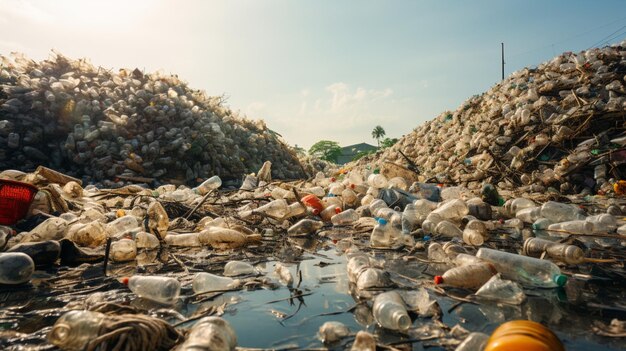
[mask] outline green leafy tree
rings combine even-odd
[[[317,157],[323,160],[330,162],[336,163],[338,158],[341,154],[341,148],[337,142],[325,140],[321,140],[314,144],[309,150],[309,154]]]
[[[380,139],[386,135],[386,133],[382,126],[378,125],[373,129],[372,133],[372,137],[377,140],[377,143],[380,148]]]
[[[398,140],[398,138],[385,138],[380,144],[381,147],[383,148],[387,148],[393,146]]]
[[[352,161],[356,161],[363,157],[367,156],[368,155],[374,154],[377,151],[375,150],[371,150],[367,151],[361,151],[356,154],[353,158]]]

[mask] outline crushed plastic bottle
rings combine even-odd
[[[394,227],[388,224],[386,220],[379,218],[378,223],[374,228],[370,236],[370,244],[372,247],[385,248],[391,247],[395,244],[396,240],[400,235],[400,232]]]
[[[195,188],[193,188],[193,191],[200,195],[205,195],[209,192],[217,189],[222,185],[222,181],[219,176],[216,175],[209,178]]]
[[[515,282],[508,280],[502,280],[499,274],[496,274],[482,286],[480,288],[475,294],[475,296],[486,299],[515,305],[519,305],[526,300],[526,296],[524,293],[522,288]]]
[[[164,242],[171,246],[184,247],[199,247],[203,244],[200,242],[198,233],[182,233],[180,234],[170,234],[165,237]]]
[[[168,277],[158,276],[142,276],[136,275],[129,278],[125,278],[121,281],[128,286],[130,290],[138,296],[143,298],[163,304],[171,305],[178,299],[181,286],[177,279]]]
[[[148,216],[148,227],[150,230],[150,232],[162,240],[166,237],[170,222],[167,213],[163,207],[158,201],[153,201],[150,205],[147,212]]]
[[[292,285],[294,280],[293,276],[287,267],[280,263],[276,263],[274,272],[285,285],[290,286]]]
[[[360,217],[354,209],[350,209],[343,211],[331,217],[331,221],[334,226],[348,225],[353,223],[359,219]]]
[[[317,230],[321,229],[324,224],[323,222],[310,219],[302,219],[287,229],[287,234],[290,236],[304,236],[315,233]]]
[[[126,262],[135,260],[137,253],[137,249],[135,240],[129,239],[120,239],[122,240],[115,241],[111,243],[110,251],[109,255],[110,259],[116,262]]]

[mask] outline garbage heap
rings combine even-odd
[[[546,294],[549,308],[565,305],[570,314],[555,319],[560,331],[581,319],[588,335],[592,317],[595,335],[623,338],[623,321],[616,320],[606,327],[608,311],[619,311],[624,284],[624,243],[626,228],[624,200],[596,196],[582,202],[580,196],[570,196],[574,204],[520,197],[501,199],[496,188],[485,184],[481,198],[464,187],[412,182],[400,177],[388,179],[382,174],[353,170],[331,178],[319,172],[313,179],[288,182],[269,181],[269,161],[254,175],[247,176],[240,190],[223,189],[220,177],[212,176],[195,189],[166,185],[153,189],[132,185],[117,189],[99,189],[91,184],[83,188],[76,180],[43,167],[31,175],[8,169],[0,173],[3,186],[17,186],[12,180],[29,182],[38,191],[27,218],[0,228],[0,276],[0,288],[10,292],[0,312],[0,319],[12,324],[0,337],[0,346],[55,344],[60,350],[166,350],[180,344],[179,350],[234,350],[239,336],[251,333],[250,324],[230,326],[231,314],[200,319],[233,304],[244,304],[247,298],[225,299],[222,307],[201,304],[222,294],[238,296],[247,290],[282,289],[290,293],[285,303],[319,292],[322,276],[302,283],[301,265],[315,254],[319,243],[324,266],[335,264],[329,246],[342,256],[349,283],[341,287],[340,294],[351,294],[358,303],[352,308],[328,314],[327,298],[311,300],[325,313],[286,325],[301,329],[303,324],[323,323],[318,334],[325,347],[344,343],[341,349],[364,350],[388,349],[403,343],[426,343],[435,339],[449,350],[467,338],[456,350],[482,350],[485,343],[495,344],[495,336],[471,333],[463,327],[448,325],[460,302],[495,308],[500,315],[503,305],[521,306],[538,295]],[[485,315],[462,312],[463,325],[475,331],[485,331]],[[531,334],[531,341],[551,343],[544,350],[564,350],[560,340],[539,323],[530,328],[551,335],[552,342]],[[284,322],[295,315],[272,311],[270,323]],[[528,335],[527,321],[517,321],[519,336]],[[311,337],[298,329],[298,348]],[[568,295],[563,303],[553,301],[558,290]],[[33,314],[52,316],[33,325]],[[580,342],[570,339],[571,329],[565,335],[568,347]],[[267,261],[273,262],[268,272],[260,271]],[[45,311],[30,311],[41,306],[53,306]],[[337,317],[344,313],[353,313],[356,318]],[[526,349],[515,343],[505,349]],[[531,316],[543,322],[554,319]],[[354,342],[348,336],[359,331]],[[236,313],[251,312],[242,307]],[[133,302],[140,296],[144,303]]]
[[[204,92],[193,89],[175,75],[168,75],[158,72],[148,74],[136,69],[121,69],[117,72],[92,65],[85,59],[73,60],[55,52],[50,59],[37,62],[17,53],[10,57],[0,56],[0,169],[19,169],[30,172],[41,164],[89,182],[101,182],[104,187],[122,186],[127,181],[138,183],[156,181],[155,186],[164,183],[193,184],[195,180],[217,174],[226,180],[241,178],[244,174],[256,171],[266,159],[273,163],[272,176],[281,179],[296,179],[305,175],[297,159],[275,133],[268,128],[263,121],[252,121],[241,117],[223,105],[223,97],[207,97]]]
[[[454,111],[446,111],[433,120],[418,127],[392,147],[376,157],[365,158],[357,164],[363,166],[375,160],[381,168],[387,165],[418,169],[424,180],[429,180],[441,183],[465,185],[471,189],[478,189],[483,182],[489,182],[501,189],[515,189],[521,192],[540,192],[552,188],[565,194],[607,192],[615,181],[626,177],[624,166],[626,159],[626,125],[623,120],[626,109],[625,83],[626,65],[626,40],[619,45],[593,49],[576,53],[566,52],[534,68],[525,68],[514,73],[485,93],[470,98]]]

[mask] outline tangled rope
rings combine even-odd
[[[87,351],[103,350],[120,351],[161,350],[169,350],[177,343],[181,335],[177,330],[166,322],[162,320],[138,314],[124,314],[120,315],[107,315],[107,319],[103,322],[99,335],[88,343],[85,349]]]

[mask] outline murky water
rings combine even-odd
[[[111,300],[129,301],[131,305],[154,316],[159,316],[173,323],[215,308],[224,312],[223,318],[228,320],[236,331],[240,346],[258,348],[318,348],[324,346],[317,337],[318,328],[326,321],[339,321],[348,326],[353,333],[363,329],[377,334],[381,343],[393,343],[415,338],[419,333],[408,336],[382,330],[375,325],[367,301],[359,301],[351,294],[345,267],[346,259],[338,253],[334,246],[330,245],[315,252],[306,253],[286,265],[295,278],[294,289],[281,285],[275,289],[260,289],[225,293],[207,301],[184,303],[184,299],[171,309],[136,298],[120,285],[110,292]],[[458,324],[468,330],[490,333],[503,322],[518,319],[530,319],[547,325],[560,337],[568,350],[623,350],[626,346],[626,340],[597,336],[590,330],[594,320],[609,323],[612,318],[626,319],[623,310],[624,292],[607,281],[590,281],[571,279],[565,289],[527,290],[528,300],[520,306],[485,303],[478,304],[462,303],[432,291],[428,292],[438,301],[443,312],[442,321],[450,327]],[[34,334],[18,339],[9,339],[12,343],[43,344],[46,331],[62,313],[56,308],[77,303],[89,296],[89,290],[77,295],[53,293],[42,285],[23,287],[21,291],[3,290],[1,306],[0,330]],[[402,286],[415,284],[415,280],[431,280],[426,264],[413,260],[401,260],[395,252],[379,252],[374,256],[387,259],[385,267]],[[83,285],[72,289],[94,287],[93,291],[108,291],[105,285],[99,285],[98,268],[85,271],[82,276],[88,280]],[[446,350],[445,346],[438,346],[438,339],[410,343],[413,350]],[[414,328],[425,327],[424,333],[436,331],[431,319],[412,316]],[[278,280],[273,272],[275,261],[257,263],[256,268],[265,276]],[[348,339],[337,345],[325,345],[331,348],[342,348],[352,340]],[[449,294],[467,295],[467,291],[447,290]],[[52,277],[44,272],[37,272],[40,278]],[[299,271],[302,275],[302,281],[296,289]],[[183,290],[183,294],[192,294],[188,287]],[[188,282],[191,276],[182,277],[183,283]]]

